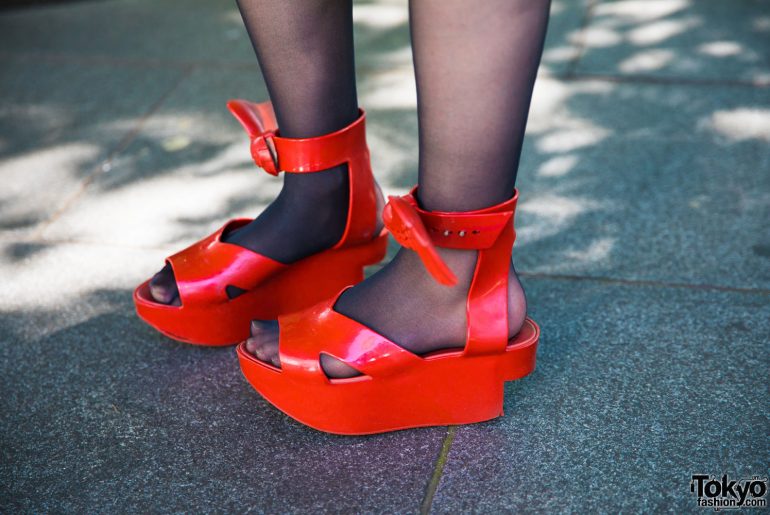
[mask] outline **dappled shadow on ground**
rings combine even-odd
[[[0,119],[0,230],[5,297],[0,315],[1,403],[2,455],[3,499],[14,498],[27,511],[111,509],[110,498],[143,507],[162,496],[180,510],[206,506],[232,511],[255,505],[265,511],[282,511],[286,501],[309,510],[374,510],[385,505],[408,510],[420,504],[444,431],[426,430],[353,440],[308,431],[265,404],[240,377],[232,350],[194,348],[163,339],[133,316],[127,278],[171,247],[191,242],[232,216],[251,214],[268,203],[281,184],[253,170],[244,136],[223,107],[229,97],[267,98],[232,3],[176,2],[156,17],[152,2],[103,2],[91,22],[127,12],[128,28],[79,34],[88,20],[55,8],[0,18],[2,73]],[[766,221],[770,214],[770,152],[770,107],[764,82],[770,25],[753,1],[665,1],[556,2],[521,165],[516,262],[520,271],[546,275],[601,276],[749,288],[770,288]],[[619,423],[625,407],[658,412],[642,402],[677,392],[676,409],[687,399],[709,402],[687,382],[694,361],[703,365],[692,377],[726,377],[739,386],[744,363],[760,371],[754,346],[760,332],[759,297],[715,294],[681,295],[670,289],[612,291],[571,281],[558,286],[542,279],[527,285],[533,313],[545,330],[541,366],[549,370],[508,388],[507,410],[538,411],[537,401],[552,393],[556,408],[581,414],[561,434],[544,418],[537,433],[511,427],[509,418],[470,430],[469,466],[505,473],[509,462],[525,461],[521,449],[538,449],[542,458],[521,466],[522,476],[534,478],[541,463],[566,461],[592,471],[585,442],[596,443],[595,420]],[[361,102],[369,111],[369,136],[377,176],[388,192],[405,192],[417,179],[417,127],[405,5],[374,1],[359,3],[356,14]],[[618,425],[603,428],[627,447],[613,459],[648,459]],[[652,417],[645,438],[653,451],[667,452],[663,420]],[[723,341],[737,342],[743,361],[721,370]],[[594,389],[569,390],[573,377],[592,374]],[[361,483],[393,485],[358,496]],[[732,449],[742,457],[752,451],[748,437]],[[15,51],[46,57],[35,63],[12,57]],[[688,436],[679,440],[710,456],[709,450]],[[145,18],[143,38],[125,36]],[[669,357],[680,367],[660,379],[653,374],[669,371]],[[709,427],[710,442],[722,436],[720,427]],[[548,447],[566,435],[571,447]],[[607,367],[596,372],[596,355]],[[720,391],[735,393],[725,381]],[[509,461],[489,461],[504,453]],[[594,81],[589,74],[611,75]]]
[[[407,511],[420,504],[445,432],[440,428],[363,438],[345,438],[307,430],[264,402],[241,376],[233,348],[192,347],[162,337],[133,316],[129,290],[100,290],[83,293],[75,304],[58,310],[5,311],[0,313],[1,405],[4,416],[0,418],[2,494],[0,504],[6,509],[30,511],[101,511],[117,505],[141,510],[162,500],[164,508],[179,510],[222,509],[240,511],[246,506],[257,511],[282,511],[287,506],[307,510],[369,511],[385,505]],[[359,494],[366,484],[387,484],[394,489],[369,490],[363,499]]]
[[[506,385],[505,416],[488,423],[458,428],[434,504],[447,512],[525,511],[534,504],[548,512],[612,510],[689,511],[694,504],[687,484],[693,469],[734,470],[734,474],[749,476],[763,470],[765,458],[757,447],[767,429],[763,383],[768,361],[761,335],[767,331],[769,306],[763,295],[679,288],[575,282],[543,279],[525,285],[539,299],[531,314],[543,325],[536,372],[527,378]]]
[[[618,0],[595,2],[589,27],[579,35],[586,50],[576,70],[600,73],[683,79],[770,84],[767,49],[770,44],[770,14],[763,0],[744,0],[735,2],[680,0]]]
[[[766,167],[770,112],[764,104],[765,89],[736,85],[689,85],[560,79],[560,73],[599,69],[582,63],[613,63],[612,52],[643,62],[635,53],[663,50],[674,57],[667,62],[698,62],[682,79],[698,78],[704,69],[753,58],[756,65],[767,59],[760,47],[733,57],[714,17],[721,11],[710,2],[641,3],[628,0],[594,4],[586,31],[581,29],[585,14],[578,3],[555,2],[549,42],[531,116],[519,181],[522,192],[517,260],[524,271],[620,276],[630,278],[755,286],[765,285],[770,278],[754,276],[767,259],[750,250],[767,244],[758,231],[767,202],[767,176],[755,172]],[[233,95],[265,100],[266,92],[256,69],[202,66],[189,73],[176,68],[121,71],[112,64],[55,63],[48,72],[16,62],[20,74],[4,92],[2,165],[19,185],[13,193],[30,191],[29,197],[13,194],[0,198],[6,226],[12,230],[36,228],[49,217],[38,214],[79,192],[83,180],[94,180],[43,234],[48,239],[84,239],[131,245],[160,246],[192,241],[232,215],[251,214],[268,203],[280,185],[253,171],[241,131],[222,106]],[[362,104],[369,109],[370,140],[377,176],[388,191],[406,191],[416,180],[417,149],[414,84],[410,64],[406,7],[398,3],[364,2],[356,10]],[[750,24],[754,31],[733,44],[745,48],[768,31],[763,21],[750,17],[754,4],[747,0],[732,10],[734,25]],[[718,237],[735,227],[747,245],[720,242]],[[165,99],[137,129],[137,115],[148,111],[161,96]],[[41,185],[54,176],[58,196],[50,195]],[[38,89],[23,89],[40,75],[44,79]],[[232,5],[221,19],[235,26]],[[654,72],[621,67],[611,73]],[[76,77],[76,88],[54,87]],[[694,47],[686,45],[685,37],[698,39]],[[674,265],[663,271],[661,261]]]

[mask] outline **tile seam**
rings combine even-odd
[[[521,271],[517,274],[521,277],[529,279],[539,279],[569,281],[579,282],[584,281],[606,284],[634,286],[686,289],[708,291],[716,291],[763,295],[770,295],[770,289],[761,288],[739,287],[710,284],[672,282],[655,280],[629,279],[617,278],[602,276],[585,276],[565,274],[553,274]]]
[[[575,44],[576,50],[575,56],[568,62],[565,73],[564,74],[566,79],[574,76],[577,70],[577,68],[585,53],[587,46],[585,35],[585,32],[591,23],[593,16],[593,12],[598,0],[587,0],[584,13],[583,14],[578,31],[577,43]]]

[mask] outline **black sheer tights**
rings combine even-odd
[[[411,34],[417,84],[419,125],[419,171],[420,199],[425,208],[445,211],[478,209],[509,199],[514,187],[533,86],[541,55],[548,17],[549,0],[486,0],[478,2],[463,0],[413,0],[410,4]]]
[[[238,0],[238,5],[259,61],[277,117],[282,136],[294,138],[315,137],[344,128],[358,117],[354,64],[352,10],[351,0]],[[225,240],[256,251],[284,263],[290,263],[336,244],[344,230],[347,214],[348,179],[345,165],[311,174],[285,174],[282,191],[254,222],[226,236]],[[180,304],[172,269],[168,265],[151,280],[151,293],[158,302]]]
[[[548,19],[550,0],[411,0],[409,9],[418,98],[419,130],[419,200],[425,209],[457,211],[478,209],[504,201],[512,196],[534,81],[539,63]],[[441,254],[460,279],[459,287],[447,288],[436,284],[426,273],[414,253],[402,251],[379,272],[343,294],[337,302],[336,309],[415,352],[422,353],[440,348],[464,345],[465,336],[465,296],[472,277],[476,256],[474,251],[442,250]],[[275,324],[255,324],[247,346],[261,358],[279,365]],[[523,292],[511,268],[509,299],[510,332],[517,332],[527,312]],[[328,375],[335,377],[355,375],[355,371],[325,355],[322,363]],[[282,28],[276,37],[284,41],[297,41],[297,36]],[[275,23],[272,13],[254,11],[263,23]],[[267,52],[257,37],[255,44],[260,55]],[[263,72],[272,73],[263,63]]]

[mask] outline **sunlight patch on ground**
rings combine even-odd
[[[204,113],[179,112],[170,110],[162,113],[156,113],[142,124],[140,136],[149,140],[157,142],[162,146],[170,140],[193,137],[193,146],[197,141],[212,142],[227,142],[232,141],[234,135],[239,132],[244,135],[242,142],[246,145],[247,139],[245,132],[240,132],[240,126],[234,118],[213,117]],[[136,129],[136,121],[120,119],[103,125],[103,131],[111,131],[117,133],[123,133]],[[222,112],[226,112],[226,101],[222,100]],[[179,146],[180,141],[171,144],[171,148]]]
[[[670,20],[660,20],[637,27],[628,32],[628,40],[632,43],[639,46],[646,45],[652,45],[660,43],[670,38],[685,32],[697,26],[700,21],[696,18],[691,17],[686,19]]]
[[[404,67],[370,74],[366,79],[360,92],[360,104],[370,109],[391,109],[416,108],[417,102],[415,78],[412,68]]]
[[[549,62],[567,62],[576,58],[579,52],[577,48],[573,46],[560,46],[547,49],[543,52],[543,60]]]
[[[553,120],[557,114],[564,110],[564,105],[571,93],[570,87],[567,83],[554,79],[548,77],[541,74],[537,79],[533,93],[527,127],[527,132],[531,134],[542,132],[553,127]]]
[[[566,6],[565,2],[558,0],[553,0],[550,7],[550,16],[553,17],[557,15],[562,14],[566,10]]]
[[[622,42],[623,38],[619,32],[608,27],[592,26],[576,33],[570,37],[571,42],[578,44],[582,42],[585,46],[592,48],[604,48],[614,46]]]
[[[740,109],[717,111],[709,118],[701,123],[702,125],[716,132],[730,141],[740,141],[753,139],[762,140],[770,142],[770,109],[750,108],[738,108]]]
[[[24,154],[0,160],[0,174],[3,178],[3,186],[0,190],[0,197],[4,202],[14,200],[12,201],[24,202],[24,195],[28,190],[30,181],[23,179],[39,171],[47,172],[55,170],[57,175],[65,175],[79,179],[76,172],[80,171],[83,178],[92,171],[83,163],[94,162],[100,152],[100,146],[83,142],[78,142],[43,148],[39,148]]]
[[[95,171],[96,163],[102,150],[98,145],[78,142],[37,149],[23,154],[0,160],[0,176],[3,182],[0,192],[0,226],[5,230],[26,229],[50,216],[77,190],[84,179]]]
[[[410,141],[412,137],[397,130],[391,129],[386,126],[371,123],[367,129],[367,136],[374,172],[380,182],[389,183],[389,179],[395,177],[406,167],[410,167],[415,171],[417,167],[417,146],[415,141]]]
[[[189,147],[191,143],[191,140],[188,136],[178,135],[167,138],[162,141],[161,145],[164,150],[168,152],[177,152]]]
[[[554,194],[546,194],[534,197],[529,196],[527,200],[519,205],[518,209],[542,217],[557,221],[569,219],[586,212],[592,207],[596,207],[598,205],[588,200],[572,197],[561,196]]]
[[[94,304],[82,305],[84,298],[92,292],[101,290],[124,289],[128,292],[158,269],[164,258],[171,250],[140,251],[123,247],[110,247],[86,244],[54,244],[37,248],[24,258],[16,260],[3,257],[0,261],[0,277],[4,278],[0,307],[4,310],[54,311],[61,312],[63,306],[71,306],[69,318],[77,318],[81,312],[86,316],[92,316],[91,311],[106,312],[114,311],[114,307],[106,304]],[[12,252],[12,244],[0,242],[0,257]]]
[[[554,157],[542,163],[542,164],[536,172],[538,176],[545,177],[561,177],[567,174],[572,170],[579,160],[577,156],[568,154]]]
[[[606,48],[625,43],[639,47],[658,45],[697,27],[703,22],[698,17],[690,16],[671,19],[665,18],[688,7],[690,2],[686,0],[627,0],[600,4],[595,8],[595,21],[583,33],[583,39],[587,48]],[[620,70],[627,73],[652,71],[660,69],[671,63],[676,54],[669,49],[650,49],[627,57],[617,66]],[[579,32],[574,38],[581,38]]]
[[[354,23],[363,25],[378,29],[389,29],[408,23],[408,10],[407,5],[400,3],[382,4],[365,4],[355,5],[353,9],[353,15]]]
[[[536,147],[541,151],[546,153],[559,152],[569,152],[577,149],[596,145],[602,141],[609,135],[609,131],[598,128],[587,123],[577,123],[575,126],[554,131],[542,136],[537,140]]]
[[[766,32],[770,31],[770,16],[762,16],[756,17],[753,21],[753,26],[754,30],[760,31],[762,32]]]
[[[611,93],[618,85],[601,81],[584,81],[573,83],[567,83],[541,74],[538,78],[534,90],[527,127],[527,134],[543,134],[547,132],[564,128],[579,128],[587,130],[604,131],[601,127],[596,126],[592,120],[578,118],[568,110],[567,104],[571,97],[583,95],[605,95]]]
[[[744,51],[743,47],[738,43],[733,41],[713,41],[715,42],[705,43],[696,48],[698,52],[712,57],[727,57],[739,55]]]
[[[516,228],[521,244],[531,243],[557,234],[569,227],[577,217],[589,212],[606,209],[601,203],[589,199],[573,196],[563,196],[551,193],[535,196],[527,195],[526,199],[518,205],[517,210],[523,213],[527,213],[535,218],[525,225]]]
[[[238,27],[240,29],[245,33],[245,29],[243,20],[239,10],[234,0],[232,3],[233,7],[229,9],[220,16],[222,20],[223,20]]]
[[[231,216],[254,216],[280,189],[281,180],[273,180],[265,174],[257,173],[250,161],[245,161],[242,144],[234,144],[209,160],[180,167],[172,173],[156,176],[148,176],[113,189],[108,187],[99,189],[99,183],[93,186],[75,208],[68,211],[44,232],[44,237],[54,239],[63,237],[140,247],[160,246],[183,241],[204,235],[218,227]],[[117,173],[128,173],[133,162],[117,162],[113,170]],[[237,153],[239,166],[232,165]],[[207,169],[215,169],[217,173],[207,173]]]
[[[674,51],[663,49],[650,49],[648,50],[640,51],[625,59],[618,64],[618,68],[622,71],[628,73],[648,72],[661,69],[673,61],[675,57]]]
[[[247,169],[252,171],[263,179],[270,179],[261,169],[256,167],[250,156],[249,146],[247,137],[244,135],[242,142],[239,138],[230,138],[231,143],[223,148],[214,156],[193,165],[191,169],[193,169],[198,173],[206,176],[229,170],[242,169]]]
[[[571,97],[583,95],[601,95],[610,93],[617,85],[600,81],[582,81],[578,83],[567,83],[542,76],[537,81],[533,97],[527,131],[530,137],[534,136],[535,147],[542,153],[564,153],[598,144],[611,135],[610,131],[597,125],[592,119],[578,117],[566,107]]]
[[[570,261],[571,265],[580,264],[594,264],[608,258],[615,243],[615,238],[604,237],[596,240],[589,243],[587,247],[580,249],[571,248],[564,252],[565,259]]]
[[[600,16],[616,17],[627,22],[638,23],[647,22],[666,17],[685,9],[690,6],[691,1],[685,0],[622,0],[614,2],[603,2],[598,4],[595,8],[594,15]]]

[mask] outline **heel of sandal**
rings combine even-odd
[[[501,368],[500,373],[504,381],[513,381],[525,377],[534,371],[536,362],[536,353],[540,335],[540,330],[538,325],[532,319],[527,318],[518,334],[512,339],[500,361]]]

